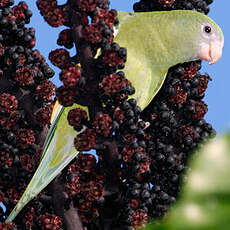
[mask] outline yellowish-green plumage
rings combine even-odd
[[[38,195],[40,191],[46,187],[68,163],[77,156],[78,153],[74,147],[73,149],[73,141],[76,134],[75,130],[70,126],[66,125],[66,121],[68,113],[71,108],[65,108],[56,102],[55,109],[53,113],[52,118],[53,123],[48,136],[47,136],[40,165],[39,166],[20,200],[6,220],[8,222],[13,220],[16,216],[28,202]]]
[[[200,27],[201,23],[211,23],[221,35],[222,33],[218,26],[209,18],[203,14],[193,11],[189,11],[177,10],[177,11],[137,13],[119,12],[119,21],[120,19],[119,31],[114,40],[121,46],[127,48],[127,60],[124,71],[127,78],[129,79],[136,90],[134,97],[137,101],[139,106],[143,109],[147,106],[158,91],[163,83],[169,68],[177,64],[199,59],[198,55],[199,45],[201,39],[200,34]]]

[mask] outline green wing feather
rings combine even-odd
[[[87,108],[77,105],[77,104],[70,108],[65,108],[57,102],[53,114],[53,122],[51,126],[49,134],[46,139],[42,154],[41,161],[33,177],[27,187],[23,195],[17,204],[8,217],[6,222],[14,221],[13,220],[26,204],[40,193],[60,172],[77,156],[78,152],[73,146],[74,137],[77,135],[76,131],[69,124],[68,126],[67,117],[69,110],[75,107],[80,107],[88,112]]]

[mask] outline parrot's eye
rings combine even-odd
[[[204,30],[206,33],[211,33],[212,30],[210,26],[206,26],[205,25]]]

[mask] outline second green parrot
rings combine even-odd
[[[205,15],[194,11],[188,11],[176,10],[174,11],[138,13],[118,12],[118,18],[120,22],[114,42],[115,41],[122,47],[127,47],[127,60],[124,70],[126,78],[130,81],[136,90],[135,94],[132,97],[136,99],[139,106],[144,109],[160,89],[170,67],[180,63],[202,59],[208,61],[212,64],[218,61],[222,54],[222,50],[224,42],[223,33],[217,24]],[[45,143],[42,160],[33,178],[27,188],[23,196],[7,219],[7,221],[12,221],[21,209],[43,189],[47,184],[51,182],[70,161],[77,155],[77,151],[74,149],[73,142],[76,132],[68,125],[67,118],[68,110],[61,106],[57,102],[54,111],[53,122]],[[75,107],[80,107],[76,104]]]

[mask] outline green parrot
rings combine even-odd
[[[122,12],[118,12],[119,26],[117,29],[114,41],[118,43],[121,47],[127,47],[127,60],[124,70],[126,77],[136,89],[135,94],[131,96],[136,99],[139,106],[143,109],[149,104],[161,87],[167,74],[169,68],[177,64],[200,59],[208,61],[212,64],[218,61],[222,54],[222,50],[224,42],[223,33],[217,24],[205,15],[194,11],[175,10],[175,11],[135,13]],[[53,180],[61,171],[78,153],[72,144],[76,133],[73,128],[68,125],[67,118],[68,111],[73,108],[64,108],[57,102],[53,112],[51,128],[47,136],[44,146],[42,158],[39,166],[25,192],[20,200],[6,220],[7,222],[12,221],[22,208]],[[73,105],[76,107],[82,107],[78,105]]]
[[[188,11],[177,10],[172,11],[141,13],[133,13],[121,12],[118,14],[120,23],[115,40],[120,46],[127,48],[127,60],[124,71],[127,79],[129,79],[136,90],[134,97],[137,101],[138,105],[143,109],[149,104],[161,87],[167,74],[169,68],[177,64],[201,59],[209,61],[212,64],[218,61],[222,54],[222,50],[224,41],[223,34],[221,30],[216,23],[206,16],[195,11]]]

